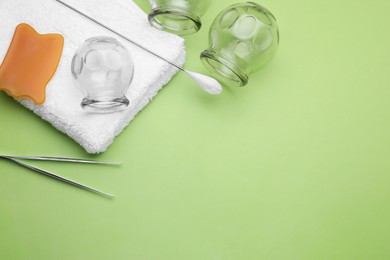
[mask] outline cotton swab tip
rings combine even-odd
[[[186,70],[185,72],[202,88],[207,92],[210,94],[216,95],[221,94],[222,90],[222,86],[221,85],[218,81],[213,78],[199,73],[188,71]]]

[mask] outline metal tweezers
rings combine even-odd
[[[55,179],[77,187],[112,199],[114,195],[95,189],[68,179],[47,171],[32,166],[24,163],[19,160],[22,160],[49,161],[62,162],[78,163],[89,164],[112,165],[122,165],[118,162],[107,162],[92,160],[77,159],[73,158],[49,157],[27,156],[20,156],[0,155],[0,159],[5,159],[10,161],[18,165],[26,168],[41,174]]]

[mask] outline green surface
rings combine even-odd
[[[40,163],[33,164],[117,195],[114,200],[106,199],[22,169],[6,161],[0,161],[0,259],[211,259],[321,260],[326,259],[377,260],[390,259],[390,205],[389,201],[390,163],[390,71],[389,0],[353,1],[265,0],[261,2],[277,16],[281,33],[281,46],[273,62],[263,71],[251,77],[249,85],[242,89],[226,89],[221,96],[211,97],[203,92],[185,75],[179,73],[119,137],[106,153],[95,158],[125,162],[121,168]],[[26,155],[57,155],[89,158],[78,145],[5,95],[0,93],[0,153]],[[204,28],[196,35],[187,38],[188,60],[186,67],[196,71],[205,72],[197,55],[207,47],[207,32],[212,20],[223,7],[235,2],[231,0],[217,0],[204,18]],[[138,0],[142,7],[147,10],[147,1]]]

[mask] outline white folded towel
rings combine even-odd
[[[0,62],[4,59],[16,27],[19,23],[27,23],[34,27],[40,34],[57,33],[64,35],[65,43],[62,57],[56,73],[46,88],[46,102],[41,106],[36,106],[31,100],[19,100],[23,105],[28,108],[58,129],[71,137],[90,153],[100,153],[105,151],[114,139],[149,102],[157,93],[163,85],[167,83],[177,71],[173,67],[125,41],[101,27],[64,7],[53,0],[0,0]],[[127,111],[111,114],[91,114],[84,111],[80,106],[83,96],[81,92],[74,84],[70,70],[72,57],[77,49],[87,38],[105,35],[115,37],[128,48],[134,58],[135,72],[133,81],[127,95],[131,103]],[[184,40],[177,36],[160,31],[150,26],[145,13],[131,0],[64,0],[69,4],[82,11],[176,63],[182,65],[185,59]]]

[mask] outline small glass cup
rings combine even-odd
[[[201,59],[206,68],[223,84],[229,86],[239,86],[241,87],[246,85],[250,74],[261,69],[272,59],[276,52],[279,44],[279,32],[275,17],[265,8],[255,3],[248,2],[230,6],[221,12],[216,18],[210,30],[210,48],[204,51],[201,55]]]
[[[76,85],[84,92],[85,96],[81,104],[82,108],[88,111],[100,113],[107,113],[124,110],[130,103],[125,94],[131,83],[134,72],[134,65],[130,54],[126,48],[115,39],[110,37],[95,37],[87,40],[84,43],[77,51],[73,57],[71,69]]]
[[[148,18],[150,23],[155,27],[175,34],[183,36],[193,34],[200,30],[202,23],[201,18],[207,10],[211,4],[211,0],[150,0],[150,3],[153,9],[149,14]]]

